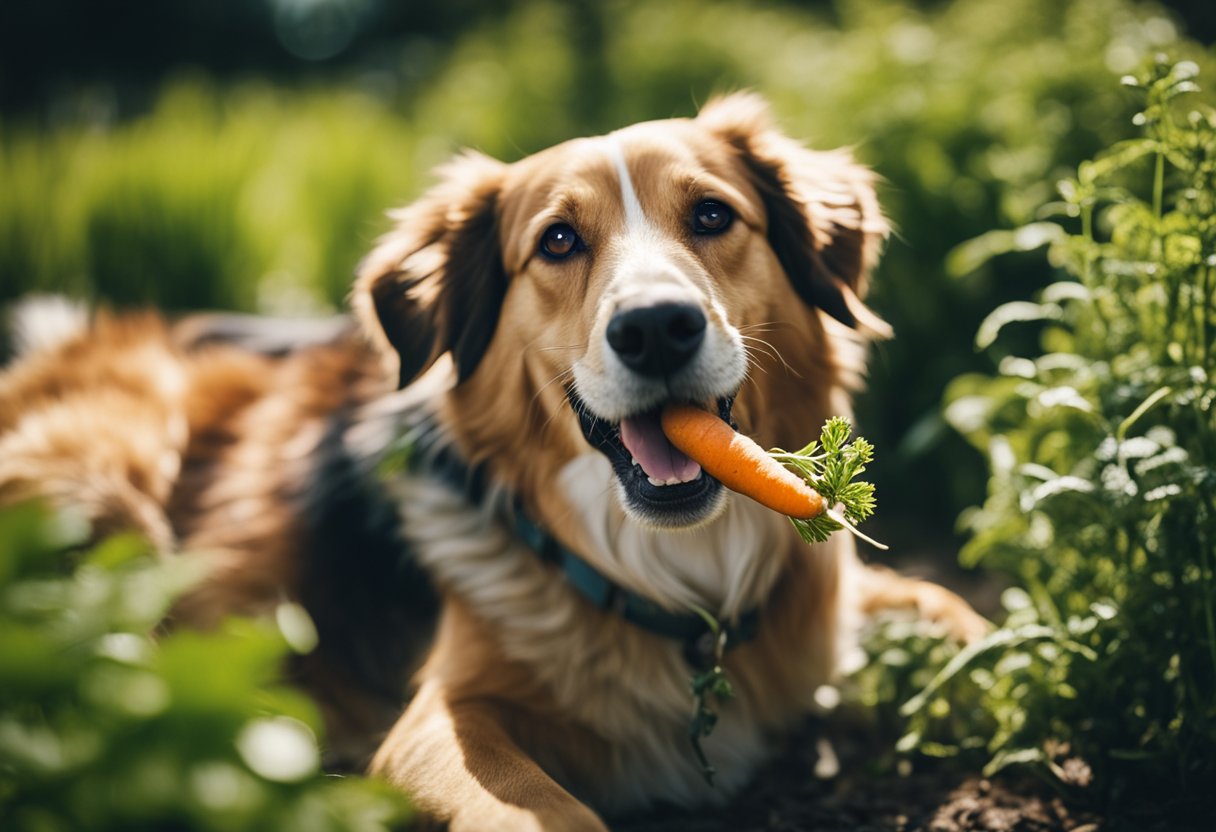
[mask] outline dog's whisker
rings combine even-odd
[[[534,405],[542,394],[552,385],[556,382],[573,375],[573,368],[566,368],[553,376],[542,385],[531,398],[530,405]]]
[[[587,345],[586,342],[578,344],[529,348],[534,352],[545,352],[563,350],[585,349]]]
[[[560,408],[552,412],[545,420],[540,429],[543,432],[547,432],[548,430],[556,420],[562,412]],[[576,413],[576,418],[580,416]]]
[[[741,340],[757,343],[763,344],[767,346],[772,346],[771,342],[770,342],[765,339],[750,335],[742,335]]]
[[[764,356],[775,362],[781,362],[782,360],[780,356],[774,352],[770,345],[761,341],[758,346],[749,345],[745,345],[744,349],[750,363],[762,371],[767,373],[767,369],[762,362],[753,360],[759,356]]]
[[[744,349],[749,352],[762,352],[767,355],[776,359],[777,356],[771,343],[762,339],[756,338],[749,336],[744,336]]]
[[[537,407],[541,396],[547,389],[555,383],[573,376],[573,368],[567,368],[553,376],[540,387],[533,396],[529,404],[530,409]],[[551,424],[561,412],[561,408],[556,408],[550,413],[541,426],[542,432],[547,430]]]
[[[769,331],[775,330],[779,328],[795,328],[794,324],[787,321],[772,320],[770,321],[764,321],[738,327],[740,332],[747,332],[765,328]]]
[[[777,348],[772,343],[762,339],[749,336],[742,336],[747,340],[763,346],[766,353],[781,363],[785,371],[801,380],[804,376],[792,367]]]
[[[767,333],[776,331],[776,327],[765,324],[757,324],[755,325],[740,327],[738,331],[742,337],[746,337],[751,334],[760,333]]]
[[[749,354],[749,365],[744,374],[744,382],[751,381],[755,378],[753,371],[757,371],[766,375],[769,374],[767,369],[762,365],[757,362],[750,360],[751,356]]]

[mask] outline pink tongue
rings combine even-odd
[[[665,483],[672,481],[691,482],[702,472],[700,465],[675,448],[662,432],[657,411],[623,419],[620,425],[620,435],[623,444],[648,476]]]

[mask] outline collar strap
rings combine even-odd
[[[647,632],[682,642],[686,658],[694,667],[703,668],[711,667],[715,654],[716,640],[705,619],[695,612],[680,613],[667,610],[652,600],[614,582],[526,516],[517,504],[514,530],[517,537],[541,556],[542,560],[560,565],[570,586],[599,609],[611,612]],[[758,630],[759,608],[751,608],[733,621],[720,621],[719,625],[726,634],[726,650],[753,638]]]
[[[682,642],[686,659],[695,667],[704,669],[713,665],[716,653],[717,639],[704,618],[696,612],[672,612],[646,597],[614,582],[573,551],[563,545],[551,534],[528,516],[520,500],[512,501],[513,532],[544,561],[561,567],[569,585],[597,608],[617,615],[647,632]],[[425,460],[413,466],[435,475],[476,503],[484,502],[488,492],[484,467],[470,469],[450,446],[420,455]],[[756,635],[759,623],[759,608],[751,608],[732,621],[720,621],[719,626],[726,634],[726,650],[748,641]]]

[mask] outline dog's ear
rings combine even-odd
[[[874,337],[890,337],[891,327],[861,302],[889,227],[879,208],[874,186],[875,174],[855,161],[848,151],[812,151],[774,129],[766,102],[754,93],[737,93],[711,100],[699,113],[696,121],[726,142],[737,153],[762,197],[768,217],[768,241],[801,298],[846,325]]]
[[[424,371],[443,353],[451,351],[459,384],[473,373],[491,341],[508,284],[498,236],[498,201],[505,165],[480,154],[468,152],[439,170],[440,182],[416,202],[392,215],[395,225],[360,266],[350,302],[366,331],[379,343],[395,351],[399,361],[399,384],[403,387]]]

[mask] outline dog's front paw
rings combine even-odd
[[[975,611],[968,602],[950,590],[928,581],[905,577],[883,567],[870,566],[864,571],[862,606],[863,613],[872,615],[890,609],[913,609],[920,618],[944,629],[949,637],[965,644],[970,644],[984,638],[992,629],[992,625]]]
[[[479,812],[459,812],[452,818],[449,828],[452,832],[485,832],[492,829],[514,832],[609,832],[608,828],[593,811],[581,804],[570,803],[548,810],[532,810],[518,809],[496,812],[496,817],[489,819]]]
[[[944,628],[950,637],[966,645],[980,640],[993,630],[993,625],[974,610],[968,602],[949,590],[932,584],[925,583],[920,586],[920,597],[917,605],[922,617]]]

